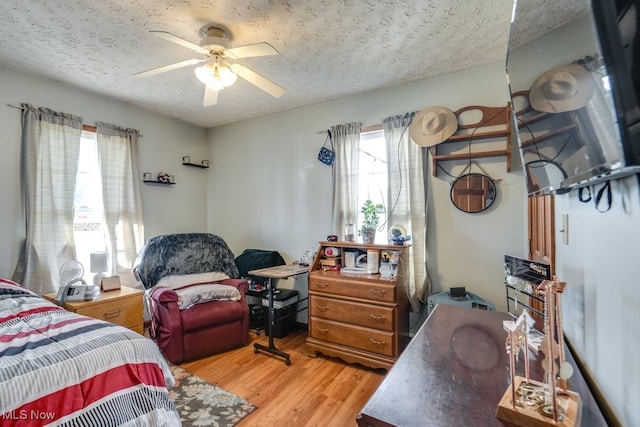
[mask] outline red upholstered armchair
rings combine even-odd
[[[223,239],[215,235],[203,233],[189,233],[158,236],[148,240],[138,257],[132,271],[147,290],[148,302],[152,317],[152,336],[169,361],[176,364],[246,345],[249,341],[249,310],[245,295],[248,290],[248,281],[237,278],[239,274],[233,255]]]

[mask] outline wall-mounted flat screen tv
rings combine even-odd
[[[517,124],[518,144],[530,194],[570,191],[571,189],[640,172],[640,36],[638,32],[640,13],[637,0],[567,0],[559,3],[542,0],[516,0],[510,32],[506,70],[512,99],[514,128]],[[559,10],[568,17],[559,20]],[[529,22],[536,22],[533,29]]]

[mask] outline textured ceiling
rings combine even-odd
[[[205,127],[211,127],[330,100],[360,92],[386,87],[505,60],[513,0],[125,0],[3,0],[0,4],[0,66],[45,77],[106,95]],[[198,45],[201,35],[200,30],[211,23],[225,28],[231,36],[231,47],[266,41],[277,49],[281,55],[236,60],[287,89],[284,97],[276,99],[240,78],[232,87],[221,90],[217,106],[202,107],[204,86],[196,78],[192,66],[141,79],[135,73],[200,56],[191,50],[152,35],[148,31],[166,31]],[[532,33],[544,27],[555,27],[576,14],[575,0],[527,0]]]

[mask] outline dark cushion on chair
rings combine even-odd
[[[221,272],[232,278],[240,277],[239,272],[234,259],[234,255],[224,240],[219,236],[207,233],[185,233],[156,236],[148,240],[138,255],[133,268],[134,275],[140,280],[146,289],[153,288],[162,277],[173,275],[179,275],[194,274],[206,272]]]

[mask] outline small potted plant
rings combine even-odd
[[[384,209],[383,204],[375,204],[369,199],[367,199],[361,209],[361,213],[363,214],[363,221],[362,226],[359,232],[363,239],[363,243],[368,244],[373,244],[375,240],[376,228],[378,227],[380,219],[378,214]]]

